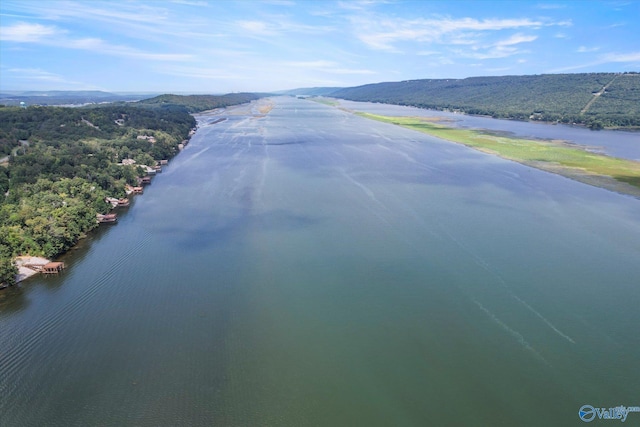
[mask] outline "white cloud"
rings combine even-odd
[[[34,4],[33,11],[48,19],[77,18],[89,21],[98,21],[119,24],[131,22],[159,24],[168,20],[169,16],[167,9],[160,7],[149,6],[148,4],[124,3],[121,2],[116,5],[112,3],[96,2],[74,2],[68,1],[66,2],[52,3],[49,5],[45,2],[41,4],[40,2]],[[28,3],[25,7],[29,10]]]
[[[481,20],[470,18],[453,19],[449,18],[441,21],[427,21],[428,25],[436,25],[436,28],[440,28],[443,33],[462,30],[494,31],[507,29],[528,28],[539,28],[546,25],[541,21],[533,21],[529,19],[489,19]]]
[[[529,51],[520,49],[515,46],[524,43],[528,43],[536,40],[539,37],[532,35],[526,35],[518,33],[511,36],[505,39],[499,40],[492,43],[482,44],[477,43],[466,50],[456,49],[452,50],[459,56],[462,57],[482,60],[503,58],[519,54],[527,53]]]
[[[205,26],[208,21],[198,14],[188,14],[177,19],[167,7],[171,4],[159,2],[148,4],[133,2],[120,2],[116,4],[96,1],[86,2],[75,2],[67,1],[57,2],[49,1],[39,2],[25,1],[17,4],[15,8],[38,19],[51,20],[58,22],[80,22],[91,25],[97,31],[105,31],[140,39],[154,39],[158,41],[165,41],[194,36],[194,30]],[[204,33],[197,36],[202,37],[207,35]]]
[[[60,75],[45,71],[41,69],[35,68],[11,68],[6,71],[13,74],[14,74],[13,78],[27,79],[34,80],[40,80],[56,82],[63,82],[64,80]]]
[[[422,50],[424,51],[420,51],[416,52],[416,55],[423,56],[428,56],[440,54],[440,52],[431,50]]]
[[[640,51],[636,52],[624,53],[610,53],[603,56],[601,58],[603,62],[623,62],[621,63],[627,62],[631,63],[636,62],[640,62]]]
[[[246,31],[252,33],[260,35],[272,35],[276,34],[275,30],[268,23],[260,21],[238,21],[237,24],[241,29]]]
[[[319,26],[302,24],[291,20],[286,16],[278,15],[274,15],[269,17],[268,21],[262,20],[240,20],[235,22],[235,25],[242,31],[234,35],[238,37],[247,36],[243,32],[247,32],[254,35],[265,36],[273,36],[282,35],[286,33],[321,34],[336,30],[334,28],[326,26]]]
[[[20,22],[14,25],[0,28],[0,40],[22,43],[35,43],[50,46],[73,49],[88,50],[93,52],[117,56],[130,57],[146,60],[177,61],[188,60],[191,56],[186,54],[160,53],[155,53],[147,52],[126,46],[107,43],[98,38],[82,38],[74,39],[67,36],[67,31],[62,30],[54,26],[47,26],[39,24],[33,24]]]
[[[372,49],[392,51],[400,51],[395,45],[402,42],[440,43],[473,45],[485,33],[507,30],[530,29],[534,30],[549,26],[567,26],[572,24],[568,21],[550,22],[539,20],[532,20],[528,18],[518,19],[499,19],[451,18],[415,19],[411,20],[395,18],[365,18],[358,16],[351,19],[356,37]],[[534,36],[528,36],[517,34],[507,43],[514,44],[535,40]]]
[[[4,27],[0,27],[0,39],[5,41],[24,42],[37,42],[41,40],[56,36],[63,32],[54,26],[45,26],[45,25],[20,22],[13,25]]]
[[[577,52],[582,53],[589,53],[598,51],[601,48],[597,47],[591,47],[591,48],[584,46],[580,46],[577,50]]]
[[[495,43],[495,46],[508,46],[535,41],[539,37],[531,35],[529,36],[521,34],[515,34],[509,38]]]
[[[635,66],[640,63],[640,51],[636,52],[620,53],[611,53],[598,56],[594,61],[588,63],[578,64],[559,68],[549,71],[554,73],[571,71],[590,68],[604,64],[617,63],[628,63]]]
[[[61,75],[38,68],[6,68],[2,71],[7,73],[11,80],[18,82],[16,86],[24,86],[32,89],[43,84],[46,86],[47,83],[54,84],[59,87],[67,87],[78,90],[101,90],[101,87],[67,79]]]

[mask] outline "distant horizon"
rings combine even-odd
[[[312,86],[307,87],[298,87],[286,89],[269,90],[257,92],[251,91],[214,92],[198,92],[162,90],[157,91],[131,90],[122,91],[118,90],[84,89],[49,89],[45,90],[23,89],[1,89],[0,94],[4,93],[9,94],[16,92],[20,93],[29,92],[100,92],[117,95],[152,95],[156,96],[163,95],[180,95],[184,96],[195,95],[206,95],[219,96],[234,93],[263,93],[276,94],[280,92],[285,92],[306,89],[327,88],[335,86]],[[501,75],[471,76],[460,78],[443,77],[441,78],[423,78],[409,79],[412,80],[460,80],[487,77],[527,76],[546,75],[558,75],[562,74],[567,75],[592,74],[640,74],[640,71],[628,70],[624,71],[606,71],[590,72],[556,73],[525,74],[517,75]],[[347,88],[351,87],[400,82],[408,80],[400,80],[396,81],[384,81],[365,83],[353,86],[343,86],[338,88]]]

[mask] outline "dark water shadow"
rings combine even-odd
[[[279,146],[294,145],[298,145],[307,143],[307,141],[301,141],[297,140],[296,141],[292,141],[272,142],[267,142],[263,143],[263,145],[272,146]]]
[[[21,283],[16,284],[16,285],[0,290],[0,319],[2,315],[15,313],[25,309],[30,305],[30,301],[27,297],[27,292]]]
[[[191,218],[189,229],[179,224],[161,228],[155,231],[162,235],[164,240],[184,252],[196,252],[205,251],[215,247],[223,248],[240,236],[251,233],[257,229],[265,231],[292,231],[314,226],[321,222],[322,218],[294,214],[285,210],[277,210],[260,214],[241,214],[235,217],[215,220]]]

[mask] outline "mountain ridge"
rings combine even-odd
[[[640,72],[618,73],[543,74],[537,75],[470,77],[462,79],[422,79],[376,83],[341,89],[328,93],[327,96],[355,101],[376,102],[412,106],[429,109],[457,111],[472,114],[512,119],[581,124],[596,129],[607,127],[640,127]]]

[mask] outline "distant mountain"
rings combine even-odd
[[[302,88],[273,92],[276,94],[282,95],[299,96],[325,96],[344,88],[338,87],[314,87],[312,88]]]
[[[150,106],[173,107],[183,107],[192,113],[235,105],[241,104],[267,96],[266,94],[246,93],[232,93],[224,95],[181,95],[165,94],[148,99],[140,100],[137,104]]]
[[[113,93],[102,91],[5,91],[0,94],[0,104],[7,105],[20,105],[21,101],[28,105],[80,105],[94,103],[129,101],[139,100],[150,96],[150,94],[136,94],[132,93],[122,94]]]
[[[355,101],[365,101],[414,106],[431,109],[459,111],[466,113],[524,120],[537,120],[584,124],[593,128],[610,127],[640,127],[640,73],[591,73],[587,74],[560,74],[488,77],[474,77],[462,79],[429,79],[371,84],[336,90],[324,95]]]

